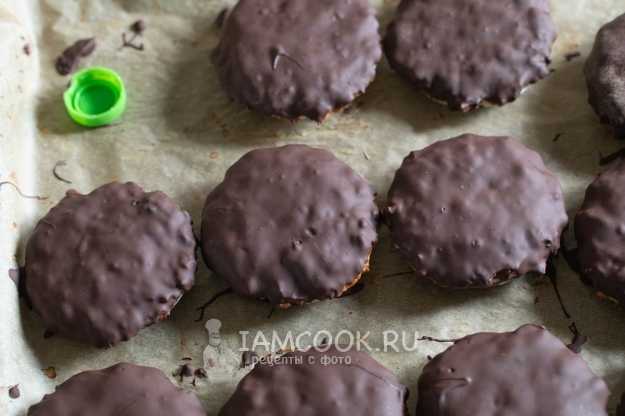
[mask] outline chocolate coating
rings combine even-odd
[[[616,128],[617,134],[625,137],[625,45],[623,41],[625,37],[625,13],[611,22],[603,26],[598,33],[591,53],[585,65],[585,72],[590,104],[603,122]]]
[[[102,416],[170,416],[174,415],[195,416],[206,416],[197,397],[178,388],[158,369],[125,363],[121,363],[102,370],[82,372],[70,378],[56,388],[55,392],[45,396],[42,401],[29,409],[28,416],[70,416],[79,415]]]
[[[328,416],[363,415],[406,416],[407,412],[405,404],[408,394],[406,387],[400,384],[393,374],[365,353],[353,351],[340,352],[333,346],[326,353],[313,350],[305,352],[290,352],[281,357],[284,361],[272,365],[261,362],[241,381],[233,395],[220,412],[218,416],[276,416],[288,415],[309,416],[324,415]],[[328,359],[335,359],[335,364],[321,364]],[[298,356],[301,362],[297,362]]]
[[[185,291],[193,287],[196,265],[195,242],[189,214],[179,209],[173,201],[162,192],[146,193],[135,183],[112,183],[103,186],[86,195],[71,191],[38,223],[26,246],[26,289],[33,306],[49,331],[101,347],[110,346],[134,336],[140,329],[166,317]]]
[[[479,333],[465,337],[426,364],[418,384],[418,401],[416,414],[420,416],[467,416],[471,415],[490,416],[607,416],[606,408],[609,392],[605,382],[593,373],[581,356],[569,350],[562,342],[543,327],[526,325],[513,332],[505,333]]]
[[[302,145],[290,145],[282,147],[261,149],[250,151],[228,169],[223,182],[212,191],[207,198],[203,213],[202,232],[202,251],[208,267],[228,281],[234,291],[243,295],[267,300],[273,304],[299,303],[337,297],[356,282],[362,272],[368,270],[368,259],[377,237],[376,222],[378,211],[374,201],[374,194],[367,181],[327,151]]]
[[[575,235],[578,247],[578,259],[581,271],[585,281],[591,284],[599,291],[625,305],[625,162],[620,161],[598,176],[586,191],[585,199],[580,210],[575,217]]]
[[[418,276],[428,278],[443,287],[460,288],[491,287],[532,271],[545,273],[547,258],[557,252],[560,244],[560,235],[567,222],[561,187],[556,177],[546,169],[540,156],[514,139],[506,137],[485,137],[467,134],[455,138],[438,142],[407,156],[397,172],[388,195],[388,205],[385,215],[393,240],[402,254],[412,265]]]
[[[375,76],[377,62],[382,56],[377,22],[373,9],[366,0],[291,0],[241,0],[227,17],[215,58],[220,80],[227,93],[234,99],[261,113],[291,119],[296,119],[303,116],[321,122],[328,113],[346,106],[366,89]]]
[[[444,102],[453,110],[469,111],[478,107],[484,102],[501,105],[516,99],[525,87],[545,77],[549,72],[551,48],[556,38],[556,30],[551,18],[547,0],[401,0],[395,19],[388,28],[384,41],[385,53],[393,69],[410,82],[433,98]]]

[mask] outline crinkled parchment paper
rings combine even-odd
[[[181,385],[196,392],[212,416],[224,403],[245,371],[239,370],[239,331],[313,331],[347,329],[371,333],[369,340],[374,348],[381,346],[382,330],[391,329],[450,339],[483,330],[512,330],[524,323],[542,323],[568,343],[571,335],[550,284],[537,277],[522,278],[502,288],[476,292],[446,292],[407,275],[388,277],[408,268],[391,248],[387,231],[383,229],[363,291],[347,298],[276,312],[268,319],[269,305],[231,295],[220,299],[208,309],[206,317],[221,320],[221,345],[209,348],[204,322],[195,322],[197,307],[226,285],[201,265],[194,289],[182,299],[169,320],[142,331],[135,339],[107,350],[98,350],[59,338],[44,339],[40,320],[18,300],[17,289],[6,273],[22,260],[24,243],[38,218],[59,201],[70,187],[85,192],[112,180],[134,180],[149,190],[164,190],[192,214],[197,229],[204,197],[222,179],[225,169],[251,148],[300,142],[329,149],[372,182],[382,203],[395,170],[407,153],[430,143],[465,132],[492,135],[510,134],[541,153],[549,168],[557,173],[565,189],[568,212],[573,214],[581,202],[585,188],[599,171],[599,153],[608,154],[621,146],[598,121],[587,104],[582,69],[598,27],[625,10],[623,0],[552,0],[552,10],[560,33],[553,53],[554,74],[530,89],[514,104],[463,115],[452,113],[409,88],[382,62],[376,81],[346,114],[334,115],[321,125],[306,121],[293,124],[256,115],[227,100],[219,86],[209,56],[219,37],[213,20],[231,0],[0,0],[0,181],[11,180],[25,193],[49,197],[44,201],[21,198],[11,186],[0,187],[0,414],[18,415],[61,382],[77,372],[126,361],[155,366],[171,375],[183,357],[192,357],[192,366],[202,367],[204,349],[215,365],[194,388],[187,378]],[[82,65],[106,65],[120,72],[127,84],[129,107],[121,124],[89,131],[70,122],[60,98],[70,78],[58,76],[52,67],[55,56],[76,39],[96,36],[98,49]],[[561,292],[581,332],[591,337],[582,354],[596,372],[605,378],[614,394],[609,407],[614,410],[617,396],[625,389],[625,310],[595,297],[568,268],[563,260],[558,260]],[[409,409],[413,410],[417,379],[427,356],[441,352],[447,345],[423,341],[416,352],[373,352],[374,356],[395,372],[413,392]],[[122,32],[139,17],[146,21],[145,50],[120,49]],[[398,0],[375,0],[383,26],[389,21]],[[73,185],[56,180],[51,171],[59,160],[68,163],[57,170]],[[19,383],[22,397],[9,400],[7,388]],[[54,366],[58,377],[50,379],[42,370]],[[564,56],[577,50],[582,56],[569,62]],[[28,43],[32,53],[23,52]]]

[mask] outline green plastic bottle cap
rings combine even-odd
[[[64,102],[69,115],[78,124],[88,127],[96,127],[108,125],[119,119],[126,109],[127,94],[122,79],[117,73],[110,69],[102,67],[93,67],[81,70],[74,75],[69,87],[64,94]]]

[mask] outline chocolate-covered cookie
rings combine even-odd
[[[299,304],[311,301],[337,297],[355,284],[369,267],[369,257],[377,236],[376,227],[377,211],[372,190],[367,181],[327,151],[302,145],[290,145],[282,147],[261,149],[250,151],[228,169],[223,182],[212,191],[207,198],[203,213],[201,244],[204,257],[209,268],[226,280],[236,293],[266,300],[275,305]]]
[[[404,416],[408,414],[405,404],[408,394],[406,387],[402,385],[392,373],[365,353],[353,351],[341,352],[335,347],[323,347],[328,351],[324,352],[313,349],[306,352],[291,352],[278,357],[273,361],[260,362],[248,375],[243,378],[233,395],[220,412],[219,416],[264,416],[299,415],[305,416],[320,415],[330,416],[365,415]]]
[[[549,72],[551,48],[556,36],[556,31],[550,15],[548,0],[435,0],[402,0],[394,20],[388,28],[384,41],[384,50],[390,64],[402,77],[424,91],[432,98],[447,104],[453,110],[470,111],[484,104],[503,105],[516,99],[527,86],[545,77]]]
[[[388,204],[385,215],[394,242],[403,256],[410,262],[419,277],[427,278],[441,286],[451,288],[480,288],[498,285],[529,272],[545,272],[547,259],[559,249],[561,233],[567,222],[562,192],[557,178],[546,169],[540,156],[517,141],[508,137],[485,137],[468,134],[438,142],[408,155],[397,172],[388,195]]]
[[[598,33],[591,53],[585,65],[585,73],[589,96],[589,102],[600,118],[602,123],[608,124],[614,127],[619,137],[625,137],[625,73],[623,69],[625,64],[625,13],[611,22],[603,26]]]
[[[577,257],[583,279],[597,290],[607,296],[625,305],[625,162],[619,161],[597,177],[593,183],[588,187],[582,207],[575,217],[575,235],[577,242]]]
[[[607,416],[606,408],[609,392],[605,382],[594,374],[581,356],[568,349],[560,340],[541,326],[526,325],[513,332],[505,333],[479,333],[460,339],[452,346],[426,364],[418,384],[418,401],[416,414],[420,416],[466,416],[470,415],[491,416],[501,415],[512,416]]]
[[[377,62],[382,56],[377,22],[373,9],[367,0],[290,0],[240,0],[227,18],[223,28],[221,40],[214,57],[220,80],[227,93],[234,99],[251,108],[264,114],[290,119],[305,117],[321,122],[329,113],[345,106],[364,91],[375,76]]]
[[[53,393],[45,396],[42,401],[29,409],[28,416],[61,416],[82,415],[105,416],[170,416],[174,415],[201,416],[206,415],[197,397],[176,387],[159,369],[122,363],[102,370],[81,372],[59,385]]]
[[[135,183],[113,183],[102,186],[85,196],[72,190],[38,223],[26,246],[26,290],[34,309],[40,315],[48,331],[101,347],[110,346],[134,336],[140,329],[166,317],[185,291],[193,287],[196,264],[196,246],[189,214],[179,209],[173,201],[162,192],[146,193]]]

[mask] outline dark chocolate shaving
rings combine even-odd
[[[81,58],[86,57],[93,53],[96,47],[95,38],[87,38],[85,39],[81,39],[77,41],[72,45],[64,50],[57,58],[55,62],[55,70],[61,75],[67,75],[75,70]]]
[[[220,29],[222,28],[225,22],[229,9],[227,7],[223,9],[222,9],[220,13],[217,16],[214,23],[216,28]]]
[[[10,185],[17,191],[20,196],[26,199],[33,199],[41,201],[47,200],[48,198],[49,197],[45,197],[36,195],[27,195],[23,193],[17,185],[12,182],[8,181],[4,181],[0,182],[0,189],[5,185]]]
[[[567,53],[565,56],[566,61],[569,62],[581,56],[581,53],[578,51],[574,51],[576,52]]]
[[[610,154],[606,156],[603,156],[601,152],[599,153],[600,157],[599,164],[600,166],[604,166],[613,162],[614,161],[622,158],[625,157],[625,148],[622,148],[617,151]]]
[[[15,399],[19,398],[21,394],[20,392],[19,385],[16,384],[16,385],[11,386],[8,391],[8,394],[11,399]]]
[[[546,265],[546,270],[545,274],[549,279],[554,290],[558,301],[561,307],[563,313],[567,319],[571,319],[571,316],[565,306],[557,283],[557,271],[554,260],[554,255],[548,258]]]
[[[67,165],[67,161],[58,161],[54,166],[52,171],[53,175],[56,179],[60,181],[68,184],[72,184],[72,181],[66,179],[59,175],[58,171],[57,171],[59,167],[62,167]]]
[[[243,351],[241,358],[240,368],[245,368],[251,365],[253,365],[258,356],[257,352],[251,351]]]
[[[202,305],[196,308],[196,310],[200,311],[200,315],[199,316],[195,321],[196,322],[202,321],[204,319],[205,311],[208,307],[216,301],[223,296],[233,293],[232,288],[228,288],[221,291],[216,294],[205,303]]]
[[[455,343],[459,341],[461,339],[441,339],[428,336],[423,336],[416,339],[419,341],[428,341],[440,343]]]
[[[122,44],[120,48],[119,47],[120,50],[127,47],[133,49],[140,51],[144,51],[144,45],[143,43],[136,45],[138,44],[133,43],[135,40],[137,36],[135,33],[131,39],[127,39],[126,32],[122,33]]]
[[[581,334],[578,329],[575,322],[573,322],[568,327],[571,332],[573,336],[571,343],[567,345],[570,350],[578,354],[582,351],[583,346],[585,345],[588,340],[587,336]]]
[[[557,142],[563,134],[564,133],[557,133],[554,137],[552,141],[555,142]]]

